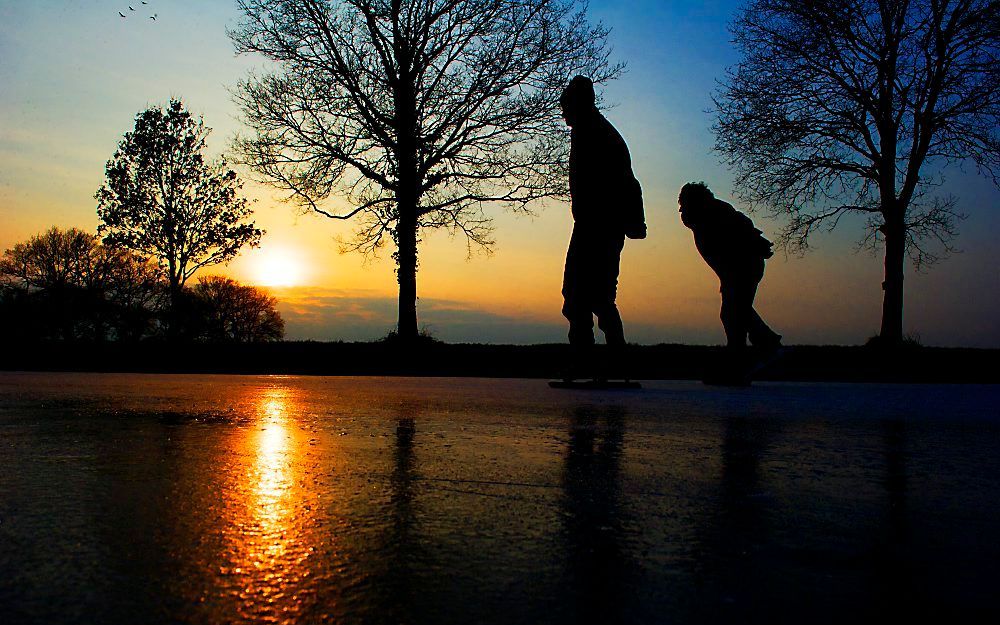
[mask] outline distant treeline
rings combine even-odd
[[[0,261],[0,323],[8,336],[14,336],[18,341],[131,342],[150,340],[221,342],[255,342],[281,340],[284,333],[284,323],[276,308],[276,300],[260,289],[223,277],[213,276],[200,278],[193,287],[183,287],[172,293],[165,271],[155,262],[127,249],[103,244],[96,235],[74,228],[66,230],[53,228],[5,251]]]
[[[221,374],[353,375],[558,378],[573,354],[569,344],[505,345],[449,344],[430,340],[411,343],[401,340],[387,339],[364,343],[282,341],[256,344],[240,343],[219,344],[148,341],[133,343],[74,344],[60,341],[7,344],[0,352],[0,370],[73,371]],[[796,346],[754,375],[756,380],[921,383],[999,383],[996,349],[943,348],[910,346],[902,349],[883,349],[877,346]],[[636,379],[677,379],[700,380],[723,355],[725,347],[680,345],[628,345],[625,352],[629,377]],[[601,358],[606,346],[599,345],[595,356]]]

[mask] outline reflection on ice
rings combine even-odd
[[[269,535],[275,529],[284,529],[288,515],[287,500],[290,484],[289,473],[292,469],[288,449],[290,436],[284,415],[285,407],[284,397],[280,391],[269,391],[268,396],[263,399],[260,414],[260,430],[254,442],[256,461],[248,477],[254,488],[256,498],[254,502],[255,516],[262,528],[262,534]]]
[[[256,437],[256,462],[249,478],[253,486],[254,499],[251,506],[253,518],[259,528],[257,536],[264,541],[263,550],[248,549],[248,555],[252,560],[252,564],[259,570],[274,564],[281,565],[281,555],[286,551],[289,538],[288,534],[291,513],[289,498],[295,494],[289,492],[291,483],[289,475],[294,467],[288,450],[289,436],[284,415],[285,403],[281,391],[270,391],[262,402],[261,421],[263,425]]]
[[[257,623],[525,623],[898,622],[933,613],[961,616],[996,613],[994,570],[999,557],[1000,455],[997,388],[797,384],[722,390],[691,383],[650,382],[640,394],[554,392],[538,380],[511,380],[0,374],[0,622],[62,624]]]
[[[244,430],[244,436],[232,438],[231,453],[244,461],[231,470],[225,513],[225,524],[231,567],[222,571],[231,579],[230,593],[238,599],[235,606],[241,618],[269,622],[292,622],[301,609],[301,599],[295,587],[307,575],[306,560],[314,549],[307,530],[311,520],[305,491],[298,483],[301,472],[298,431],[288,413],[294,409],[294,394],[287,388],[268,388],[263,391],[257,403],[256,420],[249,431]]]

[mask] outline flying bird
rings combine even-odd
[[[150,19],[154,20],[155,22],[157,14],[153,14],[155,15],[150,16]]]
[[[118,13],[122,19],[126,17],[126,15],[119,11]]]
[[[135,11],[135,9],[131,6],[127,7],[132,11]]]

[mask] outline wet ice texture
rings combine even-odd
[[[709,388],[693,383],[649,382],[641,392],[607,393],[558,391],[532,380],[24,374],[2,373],[0,384],[0,619],[4,623],[555,623],[858,622],[862,617],[993,616],[1000,502],[1000,401],[996,387],[764,384],[748,389]]]

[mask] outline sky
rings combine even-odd
[[[248,71],[265,66],[262,58],[236,56],[226,32],[240,17],[233,0],[134,0],[98,0],[0,1],[0,250],[52,226],[97,229],[94,194],[103,181],[104,166],[139,111],[178,96],[213,129],[208,145],[214,156],[225,154],[234,135],[242,128],[230,90]],[[626,139],[644,192],[649,238],[627,243],[622,260],[618,302],[631,343],[723,343],[717,279],[696,253],[690,233],[678,220],[676,194],[685,181],[703,180],[722,198],[733,202],[732,176],[713,151],[711,94],[727,68],[740,60],[727,27],[740,3],[735,1],[592,0],[589,17],[610,27],[613,58],[628,64],[624,76],[605,87],[606,115]],[[529,218],[493,209],[496,243],[490,254],[467,254],[465,242],[442,231],[423,232],[418,279],[418,325],[439,339],[456,342],[536,343],[565,341],[566,324],[560,314],[562,269],[572,221],[567,204],[548,201]],[[339,252],[338,240],[350,238],[352,225],[297,211],[266,185],[248,182],[244,191],[255,200],[255,223],[267,231],[260,249],[247,250],[231,263],[202,271],[269,287],[279,299],[289,339],[366,340],[384,336],[395,325],[396,287],[390,248],[375,259]],[[817,234],[807,255],[771,258],[755,307],[789,344],[859,344],[878,332],[881,303],[881,257],[857,248],[861,222],[844,222],[836,232]],[[928,345],[1000,347],[1000,253],[994,239],[1000,228],[1000,191],[969,167],[949,170],[946,190],[958,196],[965,214],[957,242],[960,252],[921,275],[907,267],[904,330]],[[755,222],[772,240],[783,222],[754,214]]]

